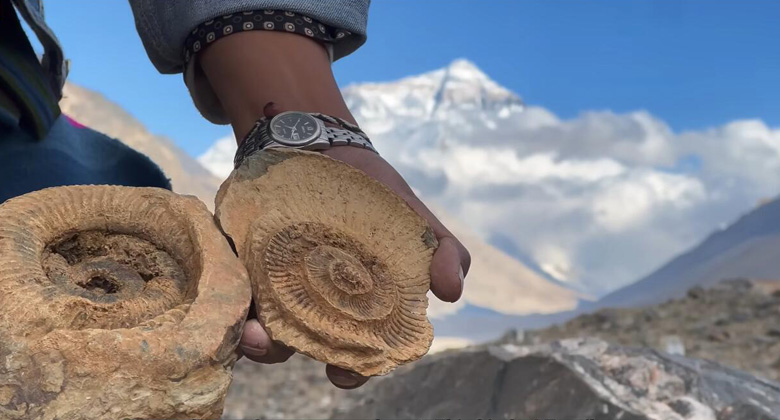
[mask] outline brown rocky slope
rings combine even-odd
[[[150,133],[143,124],[118,105],[96,92],[89,89],[69,83],[64,88],[64,96],[60,104],[63,112],[80,123],[119,140],[138,151],[148,156],[162,168],[171,181],[174,191],[178,193],[197,196],[213,211],[214,197],[221,181],[174,144],[170,139]]]

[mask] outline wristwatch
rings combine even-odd
[[[365,133],[357,126],[339,118],[319,113],[310,113],[295,111],[288,111],[279,114],[270,119],[264,118],[258,120],[239,146],[234,159],[234,167],[238,169],[244,158],[258,151],[268,148],[293,148],[305,150],[324,150],[334,146],[353,146],[363,148],[378,153]],[[325,125],[326,122],[337,127]]]

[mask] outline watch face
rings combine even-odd
[[[285,112],[276,116],[271,120],[270,127],[274,140],[282,144],[292,146],[303,146],[310,143],[320,136],[320,127],[316,119],[308,114],[297,112]]]

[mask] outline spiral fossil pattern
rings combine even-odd
[[[42,294],[49,296],[49,305],[58,305],[57,313],[67,313],[68,308],[82,307],[73,317],[61,319],[67,328],[110,328],[131,327],[178,305],[191,302],[194,289],[189,287],[187,274],[174,257],[148,241],[130,235],[97,231],[70,233],[46,247],[43,254],[42,266],[51,284]]]
[[[7,201],[0,206],[0,361],[0,396],[0,418],[184,418],[219,417],[230,376],[230,369],[249,302],[250,289],[247,274],[220,233],[205,206],[197,200],[160,189],[101,186],[75,186],[46,189]],[[200,395],[200,399],[186,398],[188,394]]]
[[[436,244],[430,227],[402,199],[385,187],[352,167],[317,153],[284,150],[263,152],[248,158],[223,185],[217,197],[217,218],[224,232],[231,238],[250,275],[258,314],[272,338],[314,358],[367,375],[385,374],[400,364],[415,360],[426,353],[432,340],[432,328],[426,316],[430,261]]]

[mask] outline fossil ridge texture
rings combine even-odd
[[[250,156],[232,173],[219,190],[216,203],[218,223],[232,241],[250,276],[258,316],[273,339],[313,358],[369,376],[386,374],[397,366],[420,358],[429,350],[434,331],[426,316],[430,261],[437,242],[427,222],[414,212],[403,199],[383,185],[351,166],[318,153],[290,150],[268,150]]]
[[[230,379],[236,348],[250,303],[251,289],[246,271],[231,250],[204,204],[192,197],[180,196],[162,189],[100,186],[72,186],[46,189],[9,200],[0,206],[0,419],[100,419],[219,418]]]

